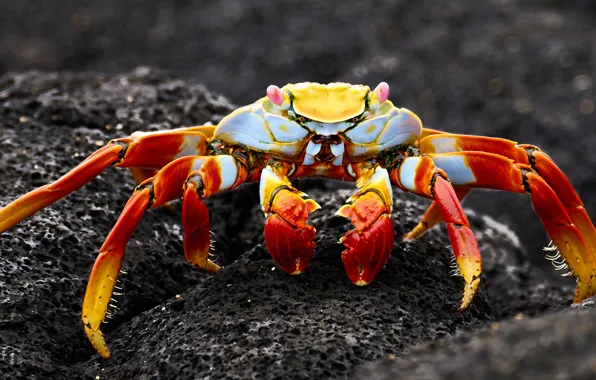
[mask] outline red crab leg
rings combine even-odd
[[[210,250],[210,230],[209,211],[202,200],[220,191],[232,189],[247,181],[251,174],[248,170],[246,164],[235,157],[222,155],[209,158],[202,164],[201,168],[190,173],[184,187],[184,191],[182,211],[182,221],[184,233],[184,251],[187,261],[191,264],[209,272],[215,272],[221,268],[208,258]]]
[[[88,337],[101,356],[107,358],[110,354],[100,330],[100,326],[106,315],[108,305],[121,265],[126,245],[145,211],[149,207],[154,208],[181,197],[186,186],[188,198],[183,201],[183,226],[185,230],[185,254],[190,263],[215,272],[218,267],[207,259],[208,251],[202,250],[204,242],[200,240],[204,233],[194,234],[197,230],[197,224],[201,225],[205,223],[199,219],[207,213],[197,205],[197,200],[189,189],[195,189],[195,175],[201,175],[207,185],[202,188],[206,192],[223,190],[234,184],[237,179],[236,164],[231,156],[197,157],[190,156],[176,159],[160,170],[156,176],[148,179],[139,185],[123,210],[117,222],[100,250],[89,279],[83,305],[82,319]],[[193,213],[198,213],[196,221],[191,217]],[[187,181],[189,175],[193,176]]]
[[[31,215],[64,197],[74,191],[78,190],[112,164],[119,167],[139,167],[159,169],[175,158],[192,155],[205,155],[207,138],[196,126],[191,128],[147,133],[135,133],[129,137],[111,141],[108,145],[96,151],[76,167],[54,182],[36,189],[20,197],[0,210],[0,234]]]
[[[400,166],[390,172],[391,181],[403,190],[428,197],[435,200],[442,217],[446,224],[458,268],[466,283],[463,298],[459,310],[465,310],[471,303],[480,285],[481,265],[481,258],[477,242],[462,208],[455,191],[444,172],[436,167],[431,158],[427,157],[412,157],[404,159]]]
[[[100,330],[100,325],[104,320],[113,289],[120,269],[126,246],[145,210],[149,207],[155,207],[164,203],[182,196],[183,185],[187,176],[193,169],[196,157],[185,157],[176,160],[166,166],[153,178],[149,179],[137,187],[134,193],[125,206],[117,222],[111,231],[102,247],[93,267],[88,283],[83,303],[82,320],[87,335],[93,345],[102,357],[108,358],[110,355]]]
[[[418,224],[408,233],[404,235],[403,240],[413,240],[418,238],[424,234],[427,231],[442,221],[441,215],[437,203],[433,201]],[[440,134],[447,134],[447,132],[428,128],[424,128],[419,138],[421,140],[429,136],[432,136]],[[454,188],[460,202],[470,193],[470,189],[455,187]]]
[[[552,187],[528,165],[516,163],[512,160],[500,155],[483,152],[471,151],[428,155],[434,160],[436,165],[446,171],[454,184],[463,186],[487,188],[530,194],[533,206],[541,220],[546,231],[559,251],[572,273],[579,280],[574,303],[596,294],[596,261],[582,234],[571,218],[561,199]]]
[[[419,137],[420,140],[428,136],[440,134],[446,134],[447,132],[440,131],[440,130],[425,128],[424,127],[421,134]]]
[[[596,255],[596,229],[585,209],[581,200],[568,179],[551,158],[534,145],[523,144],[519,145],[516,142],[504,139],[480,136],[474,136],[450,134],[445,134],[441,136],[434,135],[423,139],[420,144],[420,148],[423,153],[442,153],[462,151],[482,151],[497,154],[512,159],[516,163],[529,165],[535,172],[541,176],[557,195],[566,209],[571,219],[578,229],[594,255]]]
[[[356,228],[346,233],[340,240],[346,248],[342,253],[342,260],[348,276],[354,284],[361,286],[369,284],[389,260],[394,243],[394,231],[391,217],[393,202],[391,184],[387,170],[381,167],[377,167],[358,179],[357,185],[361,188],[356,194],[348,199],[348,203],[340,208],[335,214],[348,218]]]
[[[314,251],[314,245],[315,229],[306,223],[309,213],[321,208],[316,202],[310,199],[302,199],[307,195],[293,188],[286,176],[287,169],[281,165],[274,167],[269,165],[261,171],[260,190],[261,204],[267,218],[264,230],[265,241],[267,248],[275,262],[286,272],[290,274],[299,274],[303,272],[311,261]]]
[[[436,201],[433,201],[418,224],[408,233],[404,235],[403,240],[413,240],[418,238],[427,231],[442,221],[440,209]],[[454,190],[460,202],[468,195],[471,190],[470,188],[460,187],[454,186]]]

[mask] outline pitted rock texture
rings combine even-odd
[[[596,334],[594,327],[595,310],[592,306],[589,310],[565,312],[534,318],[497,323],[472,333],[463,333],[451,338],[423,344],[410,350],[402,359],[387,359],[360,368],[352,380],[387,380],[399,378],[415,380],[439,379],[448,380],[465,378],[476,379],[580,379],[591,380],[596,376],[593,344]]]
[[[548,284],[528,262],[528,258],[514,232],[490,218],[467,210],[483,255],[485,273],[479,295],[467,313],[456,313],[463,287],[462,278],[449,276],[452,254],[444,228],[435,228],[415,242],[401,243],[399,238],[417,223],[429,201],[396,191],[394,212],[396,244],[389,263],[369,287],[353,287],[343,269],[338,238],[351,228],[348,221],[333,214],[354,191],[353,185],[312,180],[299,181],[295,184],[324,206],[310,217],[318,231],[316,254],[306,274],[291,277],[275,267],[262,242],[263,215],[258,204],[258,189],[252,184],[208,200],[215,242],[215,259],[225,268],[215,275],[200,273],[184,262],[179,207],[150,210],[145,215],[128,246],[119,285],[124,295],[117,297],[118,312],[102,327],[114,356],[108,360],[100,359],[86,339],[80,320],[80,309],[88,276],[98,250],[135,185],[125,170],[110,168],[79,191],[26,220],[0,236],[0,373],[10,378],[88,378],[131,379],[257,378],[276,379],[348,378],[360,365],[391,356],[401,356],[414,345],[481,329],[498,320],[568,309],[574,288]],[[226,100],[200,87],[143,67],[125,75],[23,73],[0,77],[1,177],[9,186],[0,187],[0,207],[37,186],[53,181],[107,141],[142,128],[151,130],[194,125],[208,121],[216,122],[233,107]]]
[[[143,65],[156,66],[199,81],[218,93],[224,94],[236,104],[247,104],[264,95],[267,85],[301,81],[329,82],[338,80],[375,85],[381,80],[390,83],[394,103],[417,112],[427,127],[454,132],[502,137],[523,143],[536,144],[549,154],[570,178],[582,197],[590,214],[596,214],[596,197],[592,196],[596,178],[588,168],[596,167],[596,155],[592,154],[595,107],[595,65],[596,6],[593,0],[376,0],[372,2],[357,0],[328,1],[310,0],[190,0],[178,2],[155,0],[148,7],[136,1],[105,0],[98,2],[63,0],[59,3],[22,0],[3,3],[1,21],[0,70],[89,70],[119,72]],[[539,252],[548,240],[526,196],[475,191],[470,196],[466,205],[487,213],[515,230],[534,263],[553,273]]]

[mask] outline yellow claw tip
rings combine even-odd
[[[344,217],[349,219],[351,215],[351,210],[352,206],[348,204],[344,205],[340,208],[340,209],[336,211],[335,215],[338,216]]]
[[[85,325],[85,331],[90,341],[94,347],[101,357],[106,359],[111,356],[110,352],[106,344],[102,333],[99,329],[95,330]]]
[[[310,213],[315,211],[322,208],[321,207],[316,201],[315,201],[311,199],[308,199],[304,202],[306,202],[308,208],[308,212]]]

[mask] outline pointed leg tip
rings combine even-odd
[[[90,327],[86,325],[85,327],[85,331],[92,345],[102,358],[106,359],[111,357],[111,354],[104,340],[102,332],[98,329],[94,330]]]
[[[413,236],[413,235],[411,232],[404,235],[403,234],[402,241],[404,241],[405,242],[415,240],[416,238],[416,236]]]
[[[480,283],[480,278],[476,278],[469,283],[466,283],[463,296],[460,307],[459,307],[458,311],[461,312],[465,311],[471,304],[475,297],[477,293]]]

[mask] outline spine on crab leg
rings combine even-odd
[[[360,286],[369,284],[389,260],[394,243],[394,230],[391,216],[393,204],[391,185],[387,169],[377,166],[358,179],[357,184],[360,188],[358,192],[347,200],[347,204],[341,207],[335,214],[350,219],[355,228],[344,235],[340,240],[346,248],[342,253],[342,260],[348,276],[353,283]]]
[[[471,151],[429,155],[439,167],[445,171],[455,185],[503,190],[518,193],[526,193],[530,195],[533,206],[550,238],[564,261],[560,266],[569,268],[578,281],[574,302],[579,302],[586,298],[596,294],[596,262],[593,254],[577,227],[569,215],[566,208],[558,195],[548,183],[528,165],[516,163],[513,160],[500,155],[484,152]]]
[[[433,201],[427,210],[418,224],[408,233],[404,235],[403,240],[413,240],[418,238],[424,234],[424,233],[438,224],[442,221],[441,212],[439,207],[436,201]],[[471,190],[470,188],[460,187],[454,187],[455,192],[460,202],[468,195]]]
[[[85,327],[85,331],[92,344],[102,357],[107,358],[110,354],[100,329],[100,325],[104,321],[109,303],[121,265],[126,246],[145,210],[150,207],[157,207],[167,202],[181,197],[185,180],[190,173],[201,165],[205,158],[199,157],[184,157],[173,161],[160,170],[156,176],[148,179],[138,186],[134,193],[125,206],[117,222],[111,231],[102,247],[93,267],[87,286],[83,304],[82,321]]]
[[[209,259],[210,247],[210,229],[209,212],[203,200],[208,197],[218,192],[235,188],[249,179],[251,173],[244,161],[232,156],[222,155],[207,158],[198,170],[192,171],[185,182],[182,209],[182,222],[184,234],[184,251],[187,261],[191,264],[209,272],[215,272],[221,268]]]
[[[315,229],[306,222],[310,213],[320,208],[316,202],[310,199],[304,199],[305,194],[293,188],[286,175],[287,170],[281,165],[273,166],[269,165],[262,170],[260,178],[260,195],[262,208],[267,218],[264,229],[264,236],[267,249],[276,263],[286,272],[290,274],[299,274],[303,272],[311,261],[314,251],[314,245]]]
[[[480,151],[497,154],[508,158],[519,164],[529,165],[537,174],[541,176],[552,189],[565,207],[569,216],[578,229],[590,248],[593,256],[596,256],[596,229],[585,209],[581,200],[566,176],[550,157],[534,145],[524,144],[518,144],[513,141],[499,138],[450,134],[432,135],[420,141],[420,150],[424,153],[443,153],[465,151]]]
[[[21,221],[82,187],[111,165],[122,167],[141,167],[159,169],[177,157],[192,155],[203,155],[206,151],[206,138],[203,133],[195,130],[181,130],[145,133],[135,133],[129,137],[111,141],[108,145],[99,149],[78,165],[56,181],[31,191],[17,199],[0,210],[0,234]]]
[[[390,172],[391,181],[403,190],[434,199],[442,217],[446,224],[458,268],[466,284],[464,290],[462,301],[460,305],[460,310],[464,310],[470,305],[478,290],[480,283],[480,277],[482,270],[480,253],[476,239],[458,199],[457,194],[448,178],[449,174],[438,168],[430,157],[408,157]]]

